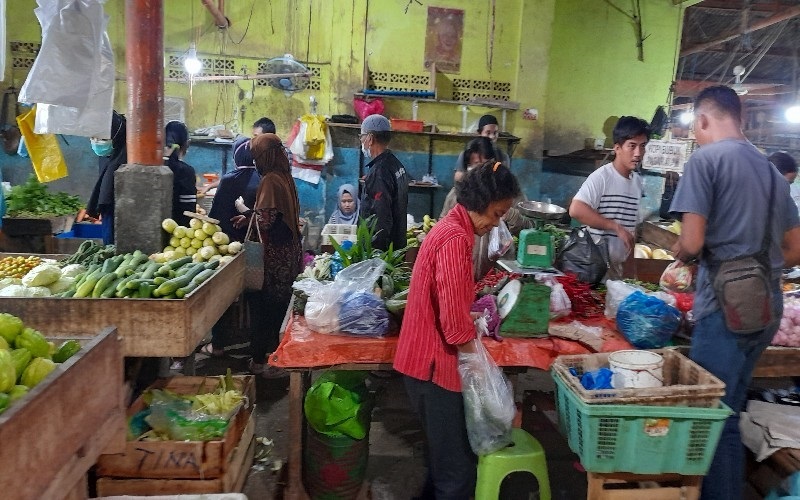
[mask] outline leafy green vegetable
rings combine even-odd
[[[39,182],[34,175],[31,175],[26,183],[12,187],[7,199],[7,215],[11,217],[34,217],[53,216],[75,214],[84,206],[79,197],[60,192],[54,194],[49,192],[47,186]]]

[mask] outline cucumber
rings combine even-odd
[[[160,285],[168,281],[168,278],[159,276],[158,276],[154,278],[154,284],[156,285]]]
[[[99,298],[101,295],[118,277],[115,272],[110,272],[102,276],[97,282],[92,292],[92,298]]]
[[[116,287],[116,291],[120,291],[124,289],[129,281],[139,278],[142,275],[139,273],[135,273],[131,275],[124,278],[118,283]]]
[[[121,291],[117,291],[115,294],[116,297],[124,298],[125,297],[129,297],[134,293],[134,289],[125,288]]]
[[[91,295],[93,291],[95,286],[99,280],[104,274],[102,268],[96,270],[87,277],[80,286],[76,288],[75,297],[87,297]]]
[[[147,256],[143,254],[140,250],[136,250],[133,254],[130,254],[130,258],[125,260],[119,267],[116,271],[116,274],[121,277],[123,277],[133,273],[140,264],[146,260],[147,260]]]
[[[201,273],[197,274],[188,285],[183,286],[175,291],[175,294],[178,298],[182,298],[190,293],[198,287],[215,273],[215,270],[211,269],[204,269]]]
[[[122,277],[117,277],[109,286],[104,289],[100,295],[101,298],[112,298],[117,290],[117,286],[126,278]]]
[[[124,254],[119,256],[112,257],[108,259],[103,263],[102,268],[104,274],[112,272],[116,270],[125,258]]]
[[[206,271],[203,266],[196,266],[181,276],[169,280],[161,284],[153,293],[154,297],[164,296],[175,293],[176,290],[182,287],[189,285],[194,278],[199,274]]]
[[[162,266],[157,262],[153,261],[149,261],[146,265],[142,273],[141,278],[153,278],[156,271]]]
[[[140,289],[141,285],[145,283],[148,284],[154,284],[154,279],[138,278],[140,279],[135,279],[130,281],[126,283],[126,288],[133,290]]]
[[[215,261],[211,261],[204,263],[205,269],[209,269],[213,270],[218,268],[220,264],[219,260],[213,260]]]
[[[192,262],[192,257],[186,256],[188,257],[182,257],[178,259],[165,263],[165,265],[170,267],[172,270],[176,270],[184,265]]]
[[[190,271],[198,266],[204,266],[204,264],[202,263],[192,263],[183,266],[176,271],[176,277],[182,276],[183,275]]]
[[[152,293],[156,288],[156,286],[150,283],[142,282],[139,288],[139,292],[140,298],[152,298]]]

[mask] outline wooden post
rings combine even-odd
[[[127,154],[128,164],[134,164],[158,166],[162,165],[164,135],[163,112],[164,99],[163,92],[163,0],[125,0],[126,60],[128,99],[127,106]]]

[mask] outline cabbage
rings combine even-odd
[[[4,278],[0,279],[0,290],[9,286],[14,285],[21,285],[21,279],[17,278],[5,277],[7,278]]]
[[[75,278],[62,276],[61,278],[54,283],[50,284],[47,288],[51,294],[55,294],[67,291],[72,287],[75,282]]]
[[[25,297],[47,297],[51,296],[51,292],[47,287],[41,286],[32,286],[26,288],[25,293]]]
[[[64,267],[61,271],[61,277],[69,277],[74,278],[86,271],[86,268],[80,264],[71,264]]]
[[[16,285],[11,285],[4,288],[0,291],[0,297],[22,297],[26,296],[26,287],[23,285],[18,285],[14,284]]]
[[[57,281],[61,276],[61,269],[55,265],[49,264],[40,264],[29,271],[22,279],[22,284],[30,287],[39,286],[43,287],[51,284]]]

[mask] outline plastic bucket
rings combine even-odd
[[[613,388],[646,388],[663,386],[663,357],[657,353],[641,350],[623,350],[611,353],[608,357],[610,368],[614,374],[612,380]]]
[[[304,456],[304,481],[310,498],[314,500],[352,500],[357,497],[361,489],[365,476],[369,454],[368,435],[363,439],[359,440],[343,435],[335,436],[319,433],[309,426]]]

